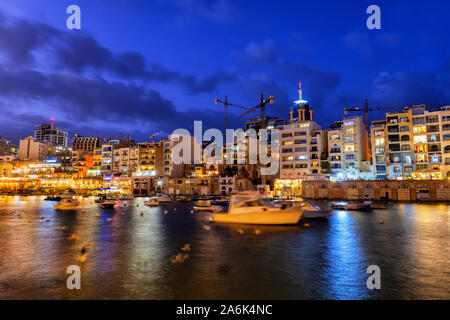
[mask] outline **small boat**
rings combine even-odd
[[[156,198],[158,202],[170,202],[173,200],[166,194],[160,194],[159,196],[158,194]]]
[[[201,199],[197,200],[194,204],[194,206],[201,207],[210,207],[211,205],[211,200],[204,200]]]
[[[105,199],[103,200],[98,203],[99,207],[104,208],[112,208],[118,203],[115,200],[111,199]]]
[[[144,202],[144,203],[146,206],[155,207],[159,206],[159,201],[155,199],[151,199],[149,200]]]
[[[232,196],[231,196],[229,209],[227,213],[215,213],[212,218],[212,222],[221,223],[253,224],[260,225],[284,225],[297,224],[302,216],[303,208],[280,208],[273,205],[258,192],[243,192]]]
[[[61,201],[55,204],[55,206],[54,206],[56,210],[67,211],[77,210],[78,209],[80,204],[78,200],[72,199],[62,199]]]
[[[179,196],[181,197],[178,197],[174,200],[177,202],[191,202],[191,198],[189,197],[183,196]]]
[[[337,202],[331,203],[331,205],[330,205],[333,209],[342,210],[347,210],[349,203],[344,201],[339,201]]]
[[[366,203],[354,202],[353,203],[349,203],[347,206],[347,210],[362,211],[370,209],[370,203],[364,202]]]

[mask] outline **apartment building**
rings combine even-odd
[[[127,146],[121,147],[120,145],[114,150],[113,165],[113,172],[117,173],[121,175],[127,175],[131,176],[132,173],[138,170],[139,164],[139,146]]]
[[[161,176],[172,177],[183,177],[185,170],[185,165],[188,165],[194,163],[195,158],[194,156],[195,152],[199,153],[198,157],[200,157],[201,144],[196,142],[195,138],[191,136],[183,135],[177,134],[179,135],[169,135],[168,138],[161,141],[162,145],[162,171]],[[188,143],[191,148],[188,150],[184,150],[179,154],[174,154],[174,147],[181,143],[186,142],[185,139],[189,139]],[[189,155],[187,158],[189,163],[175,163],[174,157],[183,157],[185,151],[187,151]]]
[[[378,120],[372,122],[371,129],[371,146],[372,162],[374,173],[374,179],[379,180],[383,180],[387,179],[387,173],[386,156],[387,152],[386,136],[386,120]]]
[[[19,160],[24,160],[43,161],[48,157],[54,154],[54,148],[49,142],[39,141],[34,138],[30,136],[20,140],[19,147],[19,151],[18,156]]]
[[[331,179],[336,180],[358,180],[360,179],[369,180],[373,178],[373,172],[369,160],[368,137],[368,133],[365,127],[362,117],[347,117],[342,121],[338,121],[331,125],[327,133],[328,139],[328,159],[330,166]]]
[[[118,140],[109,140],[109,141],[103,144],[102,147],[101,160],[102,158],[101,165],[101,170],[102,174],[107,175],[109,175],[113,173],[113,168],[114,150],[118,148],[119,146],[120,141]]]
[[[436,111],[428,111],[424,105],[420,105],[407,108],[401,113],[386,113],[386,129],[387,135],[386,148],[387,152],[386,163],[388,170],[388,179],[407,179],[411,177],[413,172],[425,172],[429,170],[435,170],[443,172],[444,176],[448,177],[450,169],[450,107],[446,106]]]
[[[283,126],[282,130],[280,130],[280,179],[288,179],[309,178],[321,175],[321,157],[327,148],[327,141],[326,132],[316,122],[305,117],[305,108],[300,106],[297,110],[299,115],[298,119],[293,119],[291,111],[291,123]]]

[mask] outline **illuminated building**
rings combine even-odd
[[[322,155],[327,151],[327,142],[326,133],[313,119],[313,110],[302,97],[302,91],[300,86],[299,91],[299,100],[295,101],[296,107],[292,108],[290,112],[290,119],[289,124],[285,124],[280,131],[280,179],[295,179],[308,176],[320,176],[322,173]],[[293,117],[296,110],[297,117]]]
[[[331,125],[327,133],[328,137],[328,160],[330,164],[331,180],[357,180],[361,179],[368,180],[373,179],[373,173],[368,161],[368,134],[363,121],[362,117],[347,117],[342,121],[338,121]]]
[[[287,197],[296,195],[299,196],[302,194],[302,180],[300,179],[276,179],[274,185],[274,196]]]
[[[437,169],[421,169],[423,170],[414,171],[412,174],[412,179],[415,180],[440,180],[444,179],[444,176],[442,171]]]
[[[138,143],[138,157],[139,161],[138,170],[132,174],[134,176],[162,176],[163,152],[163,142],[146,142],[144,143]]]
[[[424,105],[407,108],[402,112],[398,113],[386,113],[387,134],[386,147],[387,152],[386,161],[388,168],[388,179],[408,179],[412,177],[412,173],[416,171],[421,172],[425,172],[430,169],[441,170],[446,177],[450,177],[450,107],[443,107],[437,111],[427,111]]]
[[[102,147],[102,154],[101,171],[103,175],[108,175],[112,174],[113,170],[113,161],[114,149],[118,147],[119,143],[119,140],[109,140],[108,142],[103,144]]]
[[[47,142],[54,146],[58,146],[67,147],[68,133],[67,131],[58,130],[53,122],[49,124],[45,124],[37,125],[34,131],[34,138],[38,141]]]
[[[387,179],[387,173],[386,156],[387,152],[386,148],[387,144],[386,143],[386,121],[384,120],[372,121],[371,132],[371,146],[372,162],[374,171],[375,179],[378,180],[383,180]]]
[[[18,158],[21,160],[32,160],[41,161],[45,160],[49,156],[54,154],[54,148],[51,144],[47,142],[39,141],[30,136],[20,140]]]
[[[95,148],[93,152],[93,164],[91,168],[89,169],[88,170],[87,175],[92,176],[97,176],[101,175],[102,157],[102,147],[97,147],[99,148]]]

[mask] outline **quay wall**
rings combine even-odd
[[[354,200],[362,200],[366,199],[398,201],[427,201],[431,202],[450,201],[450,180],[422,180],[418,181],[412,180],[405,180],[401,181],[397,180],[363,181],[347,181],[343,182],[321,181],[302,181],[302,197],[306,199]]]

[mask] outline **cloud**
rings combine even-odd
[[[444,105],[448,103],[450,96],[450,92],[447,82],[443,81],[436,72],[418,72],[414,73],[394,72],[380,72],[373,81],[372,92],[372,97],[382,103],[391,103],[397,105],[427,104]]]
[[[80,33],[71,33],[63,32],[45,24],[28,22],[22,19],[8,19],[0,14],[0,40],[2,44],[0,51],[6,52],[8,56],[8,63],[22,64],[26,62],[33,63],[33,69],[39,68],[47,70],[52,66],[48,63],[49,59],[58,71],[66,71],[78,74],[103,72],[107,75],[114,76],[124,80],[139,79],[165,83],[172,82],[182,85],[188,93],[193,94],[212,92],[223,82],[233,81],[234,77],[231,71],[219,71],[212,75],[200,77],[190,74],[183,74],[166,68],[155,62],[147,62],[145,58],[141,53],[134,51],[128,51],[116,54],[101,45],[91,36]],[[35,52],[45,48],[45,55],[41,57]]]
[[[241,60],[245,63],[254,63],[271,64],[275,62],[277,57],[275,43],[272,39],[267,39],[261,42],[251,42],[247,44],[243,53],[239,52],[235,53],[236,57]]]

